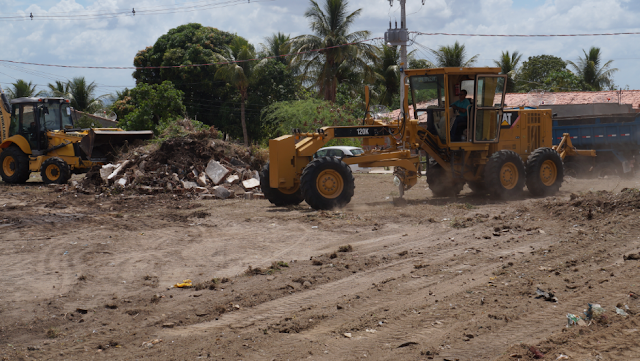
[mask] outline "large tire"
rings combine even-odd
[[[464,186],[464,182],[454,181],[448,172],[438,164],[430,166],[427,172],[427,182],[434,196],[439,197],[453,197],[459,194],[462,190]]]
[[[527,161],[527,180],[526,185],[530,192],[535,196],[549,196],[557,193],[563,182],[564,178],[564,168],[561,156],[554,150],[546,147],[537,149],[531,153]]]
[[[29,166],[29,158],[18,146],[13,145],[4,149],[0,154],[0,176],[5,183],[16,184],[25,183],[29,178],[30,173]]]
[[[71,173],[69,165],[63,160],[57,157],[53,157],[44,161],[41,168],[41,175],[42,179],[45,184],[66,184],[71,177]]]
[[[489,158],[484,170],[484,184],[488,192],[494,196],[505,199],[514,197],[520,195],[525,185],[525,167],[523,161],[517,153],[509,150],[501,150],[492,154]]]
[[[260,182],[262,191],[266,199],[268,199],[273,205],[279,206],[298,205],[304,200],[299,185],[295,188],[288,191],[270,187],[269,168],[269,164],[266,164],[263,169],[260,175]]]
[[[317,210],[329,210],[346,206],[350,201],[354,193],[355,183],[350,167],[339,159],[332,157],[323,157],[312,160],[304,169],[301,178],[301,185],[302,193],[306,202],[313,208]]]

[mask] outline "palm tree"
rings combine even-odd
[[[31,81],[27,83],[27,82],[19,78],[15,83],[11,83],[12,87],[6,90],[9,98],[13,99],[25,97],[30,97],[42,95],[43,93],[42,91],[38,92],[36,91],[36,87]]]
[[[260,44],[264,50],[265,56],[270,57],[276,57],[276,60],[286,65],[287,61],[286,57],[282,56],[290,53],[291,45],[289,42],[291,36],[279,32],[273,34],[270,36],[265,38],[266,44]]]
[[[479,55],[477,54],[467,60],[466,48],[464,44],[459,44],[457,40],[453,46],[441,46],[436,50],[430,49],[430,52],[436,57],[436,65],[439,67],[469,67],[475,64]]]
[[[69,88],[70,104],[74,109],[85,112],[92,113],[101,108],[103,104],[101,98],[104,96],[95,97],[95,91],[97,86],[95,82],[87,83],[84,77],[75,77],[67,84]]]
[[[219,55],[221,62],[229,62],[229,64],[221,66],[215,73],[215,78],[226,81],[231,85],[237,88],[240,94],[241,106],[241,122],[243,133],[245,147],[249,147],[249,141],[245,117],[245,104],[248,97],[249,80],[256,66],[254,61],[242,61],[246,60],[255,59],[256,54],[253,46],[243,39],[245,41],[234,41],[228,49],[228,53],[226,57]],[[237,63],[233,61],[241,61]]]
[[[502,69],[502,74],[508,75],[507,82],[507,87],[506,91],[509,93],[515,92],[515,80],[514,80],[517,69],[522,56],[518,51],[514,51],[511,55],[508,51],[504,51],[501,56],[499,60],[494,60],[495,65]]]
[[[604,88],[613,86],[612,75],[619,69],[615,68],[609,68],[613,60],[610,60],[603,65],[601,65],[602,61],[601,56],[601,49],[597,47],[591,47],[588,53],[583,49],[584,57],[579,58],[578,64],[571,61],[567,61],[567,64],[571,66],[579,77],[584,80],[584,82],[595,90],[601,90]]]
[[[48,86],[50,95],[54,97],[62,97],[67,99],[71,99],[70,86],[70,82],[66,82],[66,83],[58,80],[53,84],[49,83]]]
[[[400,53],[398,47],[394,46],[389,47],[389,46],[383,44],[381,47],[377,48],[378,61],[377,61],[374,69],[378,77],[379,82],[382,83],[382,91],[380,95],[379,102],[382,105],[391,106],[395,95],[399,93],[399,89],[400,75],[399,71],[400,57]]]
[[[355,20],[361,13],[361,8],[349,14],[347,11],[348,0],[326,0],[323,10],[315,0],[310,0],[311,6],[304,14],[306,18],[310,19],[310,27],[314,34],[298,36],[290,41],[294,53],[310,52],[293,56],[291,63],[296,67],[304,83],[313,83],[326,100],[335,102],[338,85],[348,79],[354,80],[354,75],[361,74],[363,78],[373,79],[373,71],[369,64],[373,62],[376,58],[374,46],[360,42],[371,36],[368,31],[349,32]]]

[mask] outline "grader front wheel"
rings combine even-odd
[[[517,153],[507,150],[501,150],[491,155],[484,170],[484,182],[486,189],[493,195],[502,198],[510,198],[516,196],[523,190],[525,183],[525,169],[523,161]]]
[[[328,210],[343,207],[349,203],[354,193],[355,184],[351,170],[348,165],[336,158],[330,157],[323,157],[315,159],[308,164],[303,171],[300,182],[303,196],[306,202],[313,208],[317,210]]]
[[[550,148],[537,148],[529,157],[527,163],[527,187],[534,196],[545,196],[552,195],[558,192],[564,178],[564,171],[562,159],[556,151]]]
[[[298,205],[304,200],[299,185],[291,189],[287,189],[271,188],[270,186],[269,163],[263,169],[260,175],[260,180],[261,188],[266,199],[267,199],[273,204],[277,206]]]

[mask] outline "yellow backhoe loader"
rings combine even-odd
[[[292,134],[269,140],[270,162],[262,171],[261,184],[266,198],[272,203],[279,206],[298,204],[304,200],[314,209],[330,209],[343,206],[349,203],[354,193],[354,179],[348,165],[357,164],[361,167],[395,167],[395,174],[401,195],[417,183],[421,170],[418,152],[425,151],[430,160],[426,166],[427,183],[435,196],[456,196],[467,183],[474,192],[491,194],[495,197],[508,198],[521,192],[525,185],[534,196],[544,196],[556,193],[564,180],[563,159],[569,156],[595,156],[595,151],[581,151],[574,148],[567,133],[559,147],[552,147],[552,112],[545,109],[504,109],[506,75],[500,75],[501,68],[435,68],[437,69],[406,70],[405,99],[400,117],[390,122],[374,119],[368,115],[360,126],[324,127],[308,134],[295,130]],[[361,138],[365,153],[340,160],[332,157],[312,158],[315,152],[334,138]],[[466,92],[466,100],[454,106],[454,100],[464,100]],[[469,103],[465,110],[458,105]],[[368,89],[365,93],[368,108]]]
[[[32,172],[40,172],[44,183],[65,184],[73,173],[87,172],[93,165],[106,163],[115,147],[121,145],[126,141],[130,142],[136,139],[152,139],[153,131],[124,131],[120,129],[79,129],[74,126],[71,115],[71,108],[68,100],[61,98],[18,98],[9,102],[0,88],[0,176],[4,182],[16,184],[26,182]]]

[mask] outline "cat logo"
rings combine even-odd
[[[503,113],[503,117],[502,121],[501,126],[505,126],[510,127],[512,124],[512,113]]]
[[[519,119],[518,114],[517,112],[504,112],[502,116],[501,127],[502,128],[512,128],[516,124]]]

